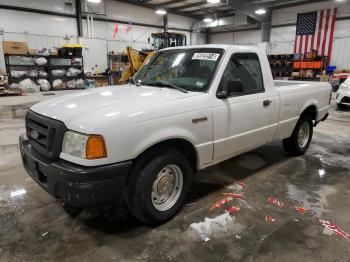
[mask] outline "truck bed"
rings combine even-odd
[[[316,82],[306,81],[298,81],[282,80],[273,80],[275,87],[280,88],[280,87],[289,86],[302,85],[304,86],[306,84],[312,84]]]

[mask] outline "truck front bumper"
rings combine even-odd
[[[125,186],[127,175],[132,165],[132,161],[128,161],[120,163],[102,166],[92,167],[87,167],[74,164],[60,159],[52,161],[44,157],[33,150],[27,137],[24,133],[19,139],[20,149],[22,160],[24,167],[33,180],[37,182],[43,189],[56,198],[60,199],[69,204],[76,207],[87,208],[97,208],[114,204],[121,200]]]

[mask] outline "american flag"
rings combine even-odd
[[[297,18],[297,22],[296,35],[294,45],[294,53],[298,53],[305,54],[313,49],[315,49],[318,53],[318,55],[328,56],[330,60],[332,49],[333,39],[335,24],[336,20],[337,8],[330,9],[314,12],[306,13],[302,13],[298,14]]]
[[[128,33],[133,29],[133,25],[131,21],[130,20],[126,28],[126,32]]]

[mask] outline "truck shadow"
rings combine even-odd
[[[186,204],[193,204],[200,200],[202,197],[207,196],[237,181],[243,180],[248,177],[253,175],[267,167],[289,159],[288,155],[284,151],[281,143],[274,142],[260,148],[225,161],[213,167],[208,168],[197,173],[192,182],[190,192]],[[94,230],[100,231],[106,234],[120,234],[127,233],[129,237],[131,232],[135,232],[138,235],[153,229],[146,226],[132,217],[125,205],[112,210],[104,211],[89,211],[85,210],[75,218],[80,222],[88,226]]]

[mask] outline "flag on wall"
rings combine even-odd
[[[318,53],[318,55],[322,55],[326,56],[331,57],[332,48],[334,31],[337,11],[337,8],[330,9],[314,12],[306,13],[302,13],[298,14],[297,19],[297,23],[295,40],[294,45],[294,53],[298,53],[305,54],[313,49],[315,49]]]
[[[113,28],[113,38],[115,38],[115,35],[118,34],[119,31],[119,27],[118,23],[115,23],[115,24]]]
[[[131,21],[130,20],[126,28],[126,33],[128,33],[133,29],[133,25]]]

